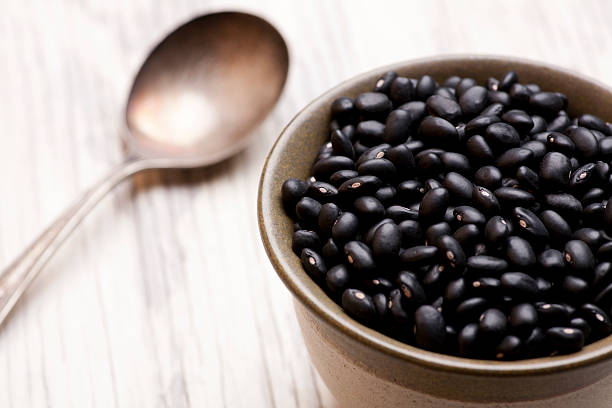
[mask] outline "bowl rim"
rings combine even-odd
[[[589,345],[578,352],[571,354],[514,361],[502,361],[471,359],[432,352],[398,341],[360,323],[349,316],[321,289],[319,294],[312,291],[296,277],[300,273],[307,276],[303,270],[296,271],[288,267],[280,255],[278,244],[270,232],[275,225],[271,223],[272,211],[275,206],[282,210],[278,197],[264,196],[264,192],[273,179],[270,173],[271,160],[279,145],[289,139],[298,119],[331,95],[342,89],[350,89],[350,85],[392,70],[399,70],[426,63],[446,63],[467,61],[483,63],[493,61],[499,63],[534,68],[573,77],[601,89],[612,96],[612,88],[597,80],[571,70],[546,63],[518,57],[484,54],[447,54],[403,61],[379,67],[352,77],[334,86],[315,98],[299,111],[283,129],[270,149],[263,166],[258,188],[257,212],[260,235],[266,252],[276,272],[285,285],[304,306],[333,328],[342,332],[363,345],[391,357],[428,368],[453,373],[482,376],[529,376],[542,375],[576,369],[612,359],[612,335]],[[288,256],[296,256],[292,253]]]

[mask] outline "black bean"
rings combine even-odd
[[[538,313],[538,318],[541,326],[546,328],[555,326],[568,324],[570,319],[570,313],[568,309],[564,305],[552,303],[547,303],[542,302],[534,304]]]
[[[378,158],[370,160],[364,162],[359,165],[358,170],[359,175],[372,175],[377,177],[381,180],[385,181],[389,181],[395,178],[396,174],[396,169],[392,162],[384,158]]]
[[[423,285],[423,287],[428,294],[435,293],[441,293],[448,279],[447,267],[445,265],[435,264],[427,269],[427,272],[423,276],[421,280]]]
[[[487,276],[494,275],[498,276],[508,269],[508,263],[505,259],[484,255],[476,255],[468,258],[467,263],[468,273],[472,276]]]
[[[408,208],[403,206],[395,205],[387,208],[386,211],[386,215],[394,221],[394,222],[399,223],[405,220],[418,220],[419,212],[410,208]]]
[[[595,158],[599,153],[599,147],[597,139],[589,129],[582,127],[578,127],[569,132],[569,136],[575,144],[577,152],[582,157],[587,160]]]
[[[444,188],[437,188],[427,192],[423,197],[419,210],[420,217],[424,220],[430,222],[440,219],[443,217],[449,202],[449,192]]]
[[[473,118],[467,123],[465,128],[465,132],[467,136],[473,136],[479,134],[484,134],[484,133],[489,125],[500,122],[502,120],[496,115],[483,115]]]
[[[440,155],[440,159],[444,168],[445,172],[454,172],[459,173],[463,175],[469,175],[472,171],[470,163],[468,158],[462,154],[454,152],[445,152]]]
[[[511,148],[506,151],[499,156],[496,160],[496,165],[502,172],[506,172],[506,174],[514,174],[520,166],[529,165],[533,159],[533,153],[531,150],[523,148]]]
[[[544,197],[546,206],[560,214],[570,225],[575,224],[577,220],[579,220],[583,210],[582,205],[574,196],[566,193],[557,193],[555,194],[546,194]]]
[[[347,181],[358,176],[358,175],[357,171],[353,170],[340,170],[336,172],[335,172],[331,175],[329,179],[331,184],[338,188],[346,181]]]
[[[479,211],[475,208],[470,206],[459,206],[454,209],[453,213],[455,220],[462,224],[475,224],[479,226],[484,226],[486,219],[484,215]]]
[[[546,128],[547,131],[554,132],[561,132],[565,130],[570,124],[571,123],[567,115],[561,115],[561,114],[557,116],[557,117],[550,121],[550,122]]]
[[[426,104],[421,101],[411,101],[400,106],[397,108],[408,112],[412,119],[412,122],[415,127],[419,122],[427,115],[427,111]]]
[[[342,183],[338,189],[339,194],[349,197],[355,197],[373,194],[382,186],[382,181],[378,177],[371,175],[362,175],[348,180]]]
[[[412,309],[413,309],[418,307],[426,302],[426,294],[415,275],[410,272],[402,271],[397,276],[397,283],[403,296],[402,297],[402,303]]]
[[[318,224],[318,219],[321,208],[321,204],[317,201],[309,197],[304,197],[299,200],[296,206],[295,211],[298,219],[306,225],[309,226],[314,226]]]
[[[387,152],[386,158],[392,162],[396,169],[401,180],[403,180],[413,175],[413,173],[415,166],[415,160],[412,152],[409,147],[405,144],[401,144],[389,149]]]
[[[549,189],[564,188],[568,185],[570,175],[572,170],[570,160],[564,154],[557,152],[550,152],[544,156],[541,163],[539,176],[543,186]]]
[[[570,177],[569,184],[570,189],[574,192],[583,191],[596,179],[593,176],[595,172],[595,167],[596,167],[594,163],[587,163],[573,171]]]
[[[598,175],[599,180],[609,184],[610,168],[609,164],[601,161],[597,161],[595,164],[595,170],[597,177]]]
[[[607,313],[597,306],[589,303],[585,303],[579,308],[578,312],[582,318],[584,318],[591,330],[593,340],[597,340],[606,337],[612,333],[612,322]]]
[[[321,252],[327,263],[335,263],[342,262],[341,257],[341,250],[332,238],[329,238],[326,243],[322,246]]]
[[[518,82],[519,80],[518,75],[513,71],[509,71],[504,75],[500,81],[498,86],[498,90],[506,92],[510,90],[512,86]]]
[[[542,252],[538,255],[538,262],[541,268],[541,273],[546,277],[553,280],[558,280],[563,276],[565,267],[565,263],[563,255],[561,252],[555,249],[549,249]]]
[[[380,220],[385,216],[385,209],[381,202],[374,197],[370,196],[364,196],[356,199],[353,204],[356,215],[366,224],[372,224]]]
[[[495,216],[490,218],[485,227],[484,234],[486,240],[491,244],[495,246],[499,246],[506,242],[507,238],[511,235],[513,231],[512,224],[505,218],[501,216]]]
[[[592,203],[599,202],[603,201],[606,196],[606,192],[602,188],[595,187],[586,191],[582,197],[581,201],[584,206]]]
[[[354,170],[356,164],[350,158],[342,156],[331,156],[324,159],[322,159],[316,162],[313,167],[312,170],[314,177],[318,180],[328,180],[331,175],[337,171],[342,170]]]
[[[524,342],[524,348],[528,355],[533,356],[540,356],[546,354],[546,350],[547,344],[546,336],[542,329],[538,327],[536,327],[529,336]]]
[[[368,246],[359,241],[349,241],[344,247],[344,252],[348,263],[353,269],[361,274],[368,274],[374,271],[376,267],[372,254]]]
[[[491,277],[481,277],[471,282],[470,288],[470,292],[473,296],[486,298],[495,301],[501,296],[501,291],[502,289],[501,282],[499,279]]]
[[[359,139],[361,143],[367,146],[375,146],[383,143],[385,127],[384,123],[374,120],[366,120],[368,121],[363,121],[358,124],[356,130],[356,134]]]
[[[487,127],[485,136],[487,141],[494,151],[500,152],[513,147],[519,147],[520,143],[520,137],[516,130],[511,126],[505,123],[494,123]]]
[[[359,141],[355,141],[353,145],[355,152],[355,156],[358,157],[360,156],[367,151],[370,147],[363,144]]]
[[[363,162],[375,159],[386,158],[387,151],[392,147],[386,143],[382,143],[375,146],[368,148],[369,149],[359,156],[355,164],[356,167],[360,166]]]
[[[501,103],[502,105],[506,107],[510,106],[511,102],[511,99],[508,93],[499,91],[488,91],[488,99],[490,103]]]
[[[389,280],[385,278],[378,277],[371,279],[367,279],[364,284],[368,287],[371,292],[376,293],[383,293],[388,295],[395,287],[393,283]]]
[[[446,79],[443,84],[444,87],[449,87],[454,89],[461,80],[462,79],[458,76],[451,76]]]
[[[574,239],[582,241],[588,245],[592,250],[597,249],[604,243],[604,237],[602,231],[591,228],[582,228],[573,232],[573,237]]]
[[[560,288],[564,298],[568,299],[568,303],[575,304],[579,304],[583,302],[588,293],[590,289],[588,283],[584,280],[578,277],[570,275],[566,275],[561,281],[560,284]]]
[[[400,289],[395,289],[390,292],[389,297],[388,308],[395,322],[402,326],[409,326],[412,324],[413,316],[412,312],[409,314],[405,308],[402,299],[403,295]]]
[[[585,342],[590,343],[591,341],[591,332],[592,330],[586,320],[580,317],[575,317],[570,320],[569,326],[573,328],[575,328],[583,332],[585,340]]]
[[[532,151],[534,155],[534,161],[537,161],[544,157],[544,156],[547,152],[547,150],[546,146],[543,142],[532,140],[531,140],[522,144],[522,148],[528,149]]]
[[[552,349],[562,354],[567,353],[571,353],[580,350],[584,345],[584,334],[579,329],[567,327],[552,327],[545,332]]]
[[[507,319],[505,314],[499,309],[492,308],[483,312],[479,319],[479,334],[483,339],[484,342],[488,344],[497,344],[504,337],[507,326]]]
[[[513,103],[521,106],[528,104],[531,93],[526,86],[518,83],[513,83],[510,87],[508,91]]]
[[[465,297],[467,293],[467,286],[465,280],[462,278],[458,278],[458,279],[450,281],[447,285],[444,292],[444,302],[449,308],[458,305]]]
[[[522,207],[515,207],[512,213],[516,224],[518,226],[517,231],[527,239],[536,244],[543,244],[543,242],[549,238],[549,233],[542,221],[531,211]]]
[[[536,200],[533,194],[519,188],[507,187],[502,187],[495,190],[494,193],[503,208],[510,209],[519,206],[526,207],[530,207],[534,204]]]
[[[458,103],[454,100],[447,97],[442,96],[438,95],[433,95],[428,98],[426,102],[428,109],[430,115],[440,117],[450,122],[454,122],[462,116],[461,108]]]
[[[385,73],[376,81],[375,85],[374,92],[380,92],[384,93],[388,95],[390,91],[392,82],[399,76],[393,71],[389,71]]]
[[[446,325],[443,317],[441,313],[433,307],[428,305],[423,305],[418,308],[415,313],[415,326],[414,331],[416,344],[427,350],[438,351],[443,347],[446,333]]]
[[[452,231],[450,225],[446,222],[441,222],[439,223],[433,224],[428,227],[425,232],[426,244],[429,245],[436,245],[437,241],[441,236],[450,234]]]
[[[423,185],[425,193],[429,192],[428,191],[442,187],[442,185],[438,180],[431,178],[425,181]]]
[[[529,242],[517,236],[509,236],[507,243],[506,256],[510,263],[518,267],[526,269],[532,266],[536,263],[536,256]]]
[[[488,189],[484,187],[480,186],[474,186],[472,194],[472,198],[474,207],[478,209],[488,216],[497,215],[500,211],[500,205],[497,199],[493,193]]]
[[[374,92],[367,92],[365,93],[359,94],[355,100],[355,106],[364,118],[383,118],[388,114],[392,107],[392,104],[388,97],[384,93]]]
[[[468,116],[475,116],[481,112],[487,105],[488,99],[488,92],[486,88],[479,86],[473,86],[462,93],[459,97],[459,104],[464,115]]]
[[[295,207],[297,203],[305,194],[307,190],[308,186],[304,181],[297,179],[293,178],[289,178],[282,184],[281,191],[281,195],[283,203],[285,209],[291,213],[295,210]]]
[[[592,286],[594,293],[598,293],[602,289],[609,284],[612,283],[612,262],[602,262],[595,266],[594,271],[594,276],[592,280]]]
[[[448,121],[440,117],[428,116],[421,123],[419,127],[418,132],[426,143],[448,149],[455,147],[459,141],[459,137],[456,128]]]
[[[349,289],[351,288],[345,290],[342,296],[342,306],[346,312],[357,320],[366,323],[370,323],[376,318],[377,312],[371,297],[360,290],[356,289]]]
[[[395,106],[399,106],[405,103],[409,102],[414,98],[415,94],[415,90],[409,78],[398,76],[392,81],[389,94],[391,100]]]
[[[536,280],[524,273],[520,272],[507,272],[502,274],[500,280],[505,291],[514,299],[532,299],[538,294],[538,286]]]
[[[506,107],[502,104],[497,102],[498,103],[492,103],[488,106],[481,112],[481,116],[498,116],[502,114]]]
[[[438,248],[441,254],[452,268],[457,270],[462,271],[466,264],[466,257],[462,247],[456,239],[449,235],[444,235],[439,238],[435,244]]]
[[[415,158],[417,168],[419,173],[423,175],[430,176],[435,176],[442,171],[442,163],[440,159],[439,155],[431,152],[420,152]]]
[[[334,200],[338,194],[338,190],[331,184],[319,181],[316,181],[308,185],[307,194],[308,196],[315,199],[320,202],[328,202]]]
[[[384,206],[390,205],[394,200],[396,196],[396,191],[395,187],[391,186],[384,186],[386,187],[382,187],[375,192],[374,197],[378,199]]]
[[[304,248],[309,248],[316,251],[321,248],[321,242],[319,236],[316,232],[307,230],[299,230],[294,232],[293,236],[292,247],[293,252],[300,256]]]
[[[376,231],[380,226],[386,223],[393,223],[393,220],[390,218],[384,218],[373,225],[368,229],[365,235],[362,239],[366,244],[367,245],[371,247]]]
[[[332,226],[331,233],[332,237],[337,244],[342,244],[355,239],[359,230],[359,221],[358,217],[354,214],[350,212],[344,212],[337,218],[335,222]]]
[[[432,77],[428,75],[424,75],[424,76],[420,78],[417,84],[416,89],[416,97],[420,100],[424,101],[432,95],[437,87],[436,83]]]
[[[610,307],[612,307],[612,283],[611,283],[600,291],[594,299],[594,303],[600,307],[606,310],[610,310]]]
[[[401,222],[398,226],[402,234],[402,247],[408,247],[413,246],[420,242],[422,242],[423,234],[420,224],[417,221],[407,220]]]
[[[582,126],[592,130],[596,130],[606,135],[612,135],[612,131],[601,118],[591,114],[583,114],[578,118],[578,122],[579,126]]]
[[[472,78],[462,78],[457,84],[455,88],[455,93],[458,98],[462,96],[467,90],[477,85],[477,82]]]
[[[542,117],[538,115],[532,115],[531,117],[533,121],[534,125],[530,132],[529,133],[530,135],[534,135],[543,132],[547,129],[547,124],[546,120]]]
[[[468,247],[476,243],[481,236],[481,231],[477,225],[473,224],[467,224],[460,227],[453,233],[453,237],[459,242],[462,247]]]
[[[400,109],[396,109],[389,114],[386,121],[384,130],[383,141],[392,145],[396,145],[404,142],[407,140],[412,124],[412,118],[410,114],[404,110]]]
[[[550,235],[551,240],[556,243],[559,244],[563,243],[570,239],[572,234],[572,230],[569,224],[559,214],[554,211],[550,210],[546,210],[541,212],[539,217],[542,222],[548,231]]]
[[[597,251],[596,256],[599,262],[600,261],[608,261],[612,260],[612,242],[605,242],[607,243],[601,245]]]
[[[320,255],[315,251],[309,248],[304,248],[301,253],[300,259],[304,269],[309,276],[315,281],[319,281],[325,278],[325,275],[327,271],[326,265],[321,255]]]
[[[471,202],[473,185],[472,182],[460,174],[455,172],[450,172],[446,174],[446,175],[442,184],[445,189],[449,192],[450,200],[455,203],[466,203]]]
[[[332,118],[340,123],[349,123],[353,122],[357,119],[357,115],[354,103],[352,99],[347,97],[340,97],[333,101],[331,105],[331,114]]]
[[[549,92],[539,92],[532,95],[531,96],[529,101],[530,107],[534,110],[538,112],[545,117],[553,117],[557,115],[559,111],[564,108],[564,101],[561,95],[557,93]]]
[[[512,335],[508,335],[503,338],[501,342],[497,346],[495,352],[495,357],[499,360],[515,360],[523,358],[523,353],[522,349],[523,345],[521,340],[519,337]]]
[[[514,306],[511,311],[509,317],[509,323],[513,330],[522,338],[529,336],[538,323],[538,315],[537,311],[533,305],[528,303],[522,303]]]
[[[439,253],[437,247],[433,246],[423,246],[421,245],[408,248],[400,251],[400,258],[401,262],[410,266],[416,266],[414,267],[430,264],[437,258]]]
[[[526,134],[533,128],[534,124],[533,120],[525,111],[521,110],[514,109],[506,112],[500,117],[503,121],[511,125],[516,129],[519,134]]]
[[[470,323],[476,322],[482,314],[488,308],[489,304],[485,298],[481,297],[473,297],[465,300],[460,303],[457,307],[455,312],[456,314],[456,319],[463,325]]]
[[[340,294],[344,292],[348,285],[350,280],[350,275],[347,267],[343,264],[338,264],[333,267],[327,272],[326,277],[326,286],[332,293],[336,294]]]
[[[571,240],[566,243],[565,248],[564,256],[566,263],[569,267],[571,269],[577,272],[585,272],[593,268],[595,259],[591,250],[585,242],[578,240]]]
[[[475,184],[485,187],[490,190],[494,190],[501,186],[502,174],[500,170],[494,166],[488,165],[482,167],[478,169],[474,175],[474,180]]]
[[[333,154],[339,156],[345,156],[351,159],[354,159],[355,154],[352,142],[348,137],[343,134],[340,130],[337,130],[333,132],[332,131],[331,140],[333,150]]]
[[[600,153],[602,158],[606,160],[611,160],[612,158],[612,136],[609,136],[602,139],[598,142],[599,146]]]
[[[402,236],[399,227],[394,223],[385,223],[377,229],[374,235],[372,245],[372,252],[375,257],[385,258],[388,257],[396,257],[398,254],[400,249]]]
[[[486,141],[482,136],[478,135],[474,135],[467,140],[466,144],[466,148],[468,156],[473,160],[486,163],[493,161],[494,157],[493,153],[491,149]]]
[[[458,335],[458,350],[460,355],[466,357],[475,357],[481,355],[481,348],[480,343],[478,338],[479,330],[479,325],[476,323],[470,323],[461,330]]]

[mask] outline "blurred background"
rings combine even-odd
[[[382,1],[326,0],[313,1],[131,0],[81,0],[35,1],[1,0],[0,5],[0,187],[0,261],[5,265],[83,190],[92,184],[123,156],[118,136],[124,131],[123,108],[132,79],[151,47],[179,24],[202,13],[231,9],[253,12],[271,21],[282,33],[290,49],[290,72],[284,93],[275,111],[257,131],[252,145],[238,156],[212,168],[188,172],[148,172],[122,185],[95,210],[58,253],[0,330],[0,407],[221,407],[331,407],[334,401],[311,366],[294,317],[289,293],[275,276],[260,243],[256,219],[256,193],[259,174],[269,148],[285,124],[307,102],[340,81],[372,68],[401,60],[450,53],[487,53],[517,56],[550,62],[612,84],[612,1]]]

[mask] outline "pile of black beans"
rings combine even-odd
[[[471,78],[450,77],[440,85],[427,74],[418,80],[387,72],[377,81],[372,92],[336,99],[331,105],[330,140],[321,147],[309,180],[287,179],[282,187],[282,200],[287,213],[295,220],[292,246],[307,273],[353,318],[394,338],[428,350],[479,359],[513,360],[574,352],[612,333],[612,172],[612,125],[589,113],[571,119],[567,112],[568,100],[562,93],[540,89],[537,84],[521,84],[515,71],[506,73],[501,79],[489,78],[483,87]]]

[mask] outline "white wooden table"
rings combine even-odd
[[[255,141],[246,152],[214,168],[191,172],[150,172],[124,184],[101,204],[58,253],[0,330],[0,407],[309,407],[333,405],[333,400],[310,364],[294,317],[289,294],[272,271],[260,243],[256,219],[256,185],[265,156],[282,127],[308,101],[341,80],[385,63],[436,54],[469,52],[507,54],[545,60],[612,83],[612,3],[604,1],[380,1],[239,1],[175,0],[89,1],[1,0],[0,5],[0,187],[0,261],[6,264],[80,192],[121,159],[122,150],[118,141],[124,100],[135,72],[150,47],[176,25],[200,13],[230,8],[256,12],[277,25],[291,47],[290,77],[278,107],[256,133]]]

